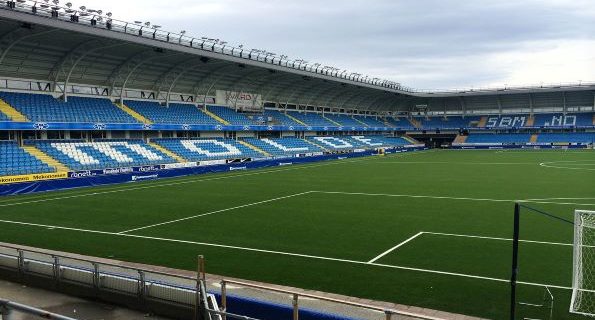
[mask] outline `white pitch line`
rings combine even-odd
[[[346,160],[336,160],[329,162],[314,164],[299,164],[295,167],[280,169],[265,170],[247,173],[221,176],[209,178],[174,178],[178,181],[169,183],[157,183],[148,185],[133,187],[126,187],[118,186],[114,188],[104,188],[103,191],[99,191],[88,193],[79,193],[67,196],[49,197],[42,196],[40,197],[31,197],[28,199],[38,199],[36,200],[28,200],[16,202],[9,202],[20,200],[17,199],[0,200],[0,207],[5,207],[44,202],[99,195],[140,190],[163,187],[180,185],[193,183],[213,181],[227,179],[273,173],[297,170],[321,167],[348,163],[363,162],[382,158],[366,157],[362,159]],[[388,156],[395,158],[410,155],[429,152],[433,150],[422,151],[415,151],[390,155]],[[182,181],[179,179],[185,179]]]
[[[356,192],[327,191],[316,190],[311,193],[333,194],[354,195],[367,196],[390,197],[416,198],[429,199],[457,200],[468,201],[498,202],[525,202],[543,204],[575,205],[591,206],[595,206],[595,203],[585,203],[563,202],[539,201],[525,200],[503,199],[478,198],[464,197],[437,196],[425,195],[399,194],[370,193]]]
[[[409,267],[366,262],[361,261],[302,254],[278,251],[226,245],[220,244],[163,238],[101,231],[66,227],[55,226],[23,222],[4,220],[0,220],[1,224],[2,223],[31,226],[36,227],[40,227],[50,229],[58,229],[72,231],[98,234],[150,240],[168,242],[190,244],[238,250],[255,252],[273,254],[297,257],[330,261],[348,263],[360,265],[372,266],[396,269],[419,272],[452,276],[509,283],[509,280],[489,277],[427,269]],[[551,285],[527,282],[518,282],[516,283],[541,287],[547,286],[553,288],[571,290],[572,288],[563,286]]]
[[[415,162],[409,161],[405,162],[393,161],[385,161],[379,163],[384,164],[446,164],[454,166],[463,165],[538,165],[538,162],[521,162],[523,163],[517,162],[518,163],[512,162],[485,162],[481,163],[477,162],[460,162],[456,163],[444,161],[425,161]]]
[[[436,235],[456,237],[473,238],[482,239],[502,241],[513,241],[513,239],[507,238],[496,237],[480,236],[469,235],[459,234],[444,233],[436,232],[421,232],[425,234]],[[567,246],[573,246],[573,244],[571,243],[547,242],[548,241],[525,240],[519,239],[519,242],[527,243],[542,244],[548,245]],[[583,247],[590,248],[595,248],[595,245],[583,245]]]
[[[135,228],[119,232],[117,234],[122,234],[131,232],[150,228],[164,225],[178,222],[206,216],[218,213],[234,210],[247,207],[276,201],[280,200],[299,196],[311,193],[311,191],[308,191],[274,198],[260,201],[223,209],[213,211],[196,215],[154,224]]]
[[[375,262],[383,257],[388,254],[402,246],[409,242],[413,240],[417,237],[423,234],[423,232],[418,232],[418,233],[414,235],[402,242],[389,249],[377,256],[367,262],[369,264],[371,264]]]
[[[559,197],[555,198],[539,198],[525,199],[525,201],[531,201],[536,200],[534,201],[549,200],[595,200],[595,198],[593,197],[574,197],[570,198],[562,197]]]

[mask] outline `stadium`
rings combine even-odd
[[[398,83],[254,49],[234,47],[220,40],[167,31],[149,23],[121,21],[102,11],[47,0],[7,0],[0,3],[0,279],[172,319],[591,319],[595,314],[595,82],[435,91],[417,90]],[[12,319],[16,313],[55,319],[92,319],[79,314],[13,301],[0,285],[0,319]]]

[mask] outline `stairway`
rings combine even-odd
[[[339,123],[328,118],[323,115],[322,116],[323,118],[328,121],[334,124],[334,125],[342,127],[342,126],[344,126]]]
[[[163,147],[162,146],[152,142],[147,143],[154,148],[171,157],[179,162],[187,162],[187,160],[180,156]]]
[[[468,136],[461,135],[457,135],[453,142],[453,143],[457,143],[460,144],[465,143],[468,137]]]
[[[264,155],[268,157],[271,157],[272,155],[257,147],[253,145],[248,143],[248,142],[241,140],[237,140],[239,143],[251,149]]]
[[[357,122],[362,124],[363,126],[367,127],[369,126],[365,123],[359,120],[354,117],[351,117],[353,120]]]
[[[29,120],[22,114],[7,103],[4,100],[0,99],[0,112],[4,113],[7,116],[13,121],[18,122],[29,122]]]
[[[593,125],[595,125],[595,115],[594,113],[592,121]]]
[[[305,126],[309,126],[307,124],[292,116],[287,113],[284,113],[287,117],[301,125]]]
[[[217,115],[209,111],[205,108],[203,109],[199,109],[203,112],[210,117],[214,119],[224,125],[229,125],[231,124],[227,121],[223,119]]]
[[[23,148],[26,152],[27,152],[33,156],[56,170],[56,172],[66,172],[70,171],[70,169],[64,165],[43,152],[34,146],[30,145],[23,146]]]
[[[480,119],[479,123],[478,123],[477,127],[484,127],[486,126],[488,117],[486,116],[482,116]]]
[[[421,128],[421,123],[413,118],[409,118],[408,121],[416,128]]]
[[[403,135],[402,138],[408,141],[413,144],[421,144],[420,142],[406,135]]]
[[[530,126],[534,126],[535,118],[535,116],[534,115],[530,115],[526,122],[525,126],[532,127]]]
[[[124,103],[117,103],[116,106],[134,118],[138,121],[142,123],[148,124],[152,124],[152,121],[151,121],[139,113],[123,104]]]
[[[536,134],[532,134],[530,140],[531,143],[536,143],[538,139],[538,135]]]
[[[305,141],[310,144],[320,148],[327,152],[331,151],[330,150],[308,139],[302,139]]]

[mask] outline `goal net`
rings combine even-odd
[[[595,317],[595,211],[576,210],[575,215],[574,248],[573,265],[573,290],[570,308],[570,312]]]

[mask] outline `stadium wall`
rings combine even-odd
[[[361,152],[345,153],[340,153],[303,157],[284,158],[208,165],[201,166],[200,163],[186,163],[106,169],[68,172],[68,178],[38,181],[31,181],[0,185],[0,196],[17,195],[84,187],[88,187],[112,184],[136,182],[151,180],[209,173],[216,173],[272,167],[284,166],[309,163],[328,160],[338,160],[376,155],[377,150],[366,150]],[[405,147],[385,148],[386,153],[396,153],[423,150],[428,148],[421,146],[407,146]]]

